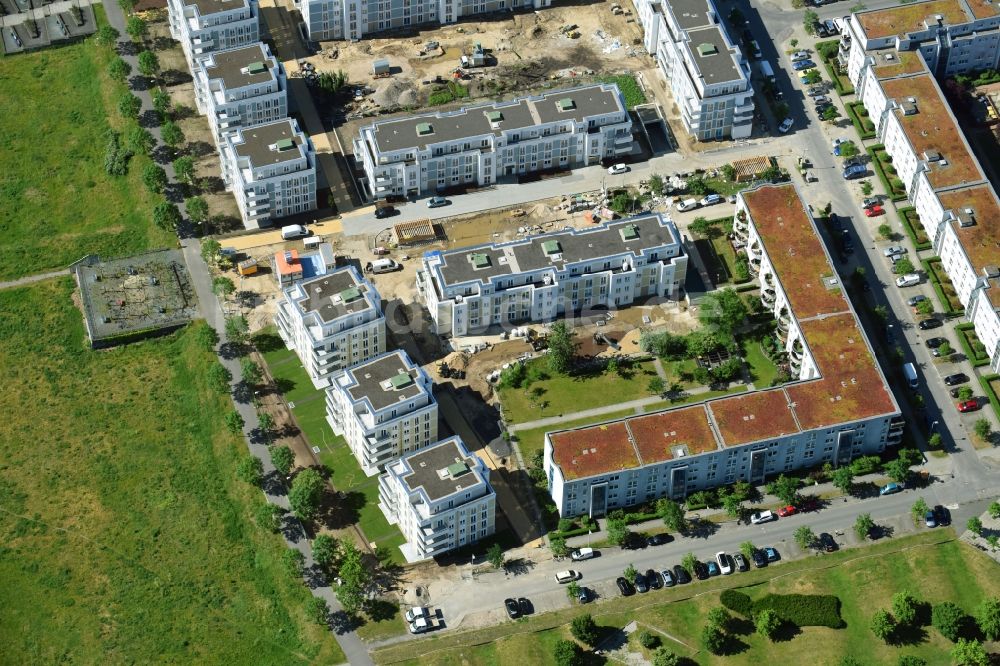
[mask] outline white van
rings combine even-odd
[[[305,237],[303,244],[305,249],[312,249],[316,248],[323,243],[323,238],[319,236],[311,236],[306,238]]]
[[[699,205],[698,199],[690,198],[682,201],[677,204],[677,210],[683,212],[697,208]]]
[[[299,225],[289,225],[281,228],[281,235],[283,240],[292,240],[310,235],[308,231],[303,225]]]
[[[914,364],[910,362],[903,365],[903,371],[907,381],[908,386],[912,389],[917,389],[919,385],[917,372]]]
[[[379,259],[373,262],[372,262],[366,267],[370,273],[378,274],[392,272],[398,269],[400,265],[392,259]]]
[[[914,286],[920,283],[920,275],[916,273],[910,273],[897,277],[896,284],[899,287],[907,287]]]

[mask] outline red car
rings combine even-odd
[[[780,517],[787,517],[797,513],[796,506],[789,505],[778,509],[777,512]]]
[[[865,215],[868,217],[874,217],[884,215],[885,211],[883,207],[879,205],[875,205],[865,209]]]
[[[968,412],[975,411],[979,409],[979,404],[977,400],[971,399],[957,403],[957,407],[958,411],[963,413]]]

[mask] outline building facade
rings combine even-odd
[[[694,137],[702,141],[729,138],[745,138],[751,136],[754,111],[753,91],[749,65],[740,48],[730,37],[712,0],[633,0],[639,21],[644,31],[644,45],[668,83],[686,129]]]
[[[688,261],[675,223],[661,214],[651,214],[610,222],[585,230],[574,229],[502,243],[425,253],[422,270],[417,273],[417,294],[426,305],[438,335],[460,336],[482,333],[490,326],[549,321],[567,313],[599,308],[617,309],[647,298],[680,298]]]
[[[746,245],[752,270],[760,276],[762,304],[776,316],[778,334],[789,355],[797,379],[785,385],[577,429],[545,433],[544,464],[550,492],[562,516],[601,516],[611,510],[664,497],[682,499],[692,492],[742,480],[761,484],[766,477],[805,467],[845,464],[858,455],[875,454],[900,441],[904,427],[899,410],[850,303],[843,294],[830,259],[798,193],[792,185],[765,185],[739,194],[733,230]]]
[[[275,319],[279,334],[288,348],[296,352],[316,388],[325,388],[330,385],[333,376],[343,369],[376,357],[385,352],[385,322],[378,291],[349,266],[309,280],[302,281],[282,290]]]
[[[347,369],[335,377],[326,392],[327,421],[335,433],[344,437],[365,473],[370,476],[377,474],[387,465],[401,456],[420,449],[438,440],[437,404],[433,396],[431,379],[423,369],[413,363],[404,351],[392,351]]]
[[[259,42],[243,47],[210,53],[199,58],[192,73],[197,107],[209,120],[217,146],[222,146],[225,135],[230,135],[238,129],[275,122],[288,117],[287,90],[283,68],[264,43]]]
[[[386,466],[386,473],[379,477],[380,508],[390,524],[397,524],[407,541],[401,549],[408,562],[420,561],[481,540],[495,532],[495,494],[489,482],[489,470],[478,457],[468,451],[461,439],[453,437],[404,456]]]
[[[253,0],[167,0],[169,29],[172,37],[180,42],[191,71],[195,71],[197,58],[207,53],[251,45],[260,41],[259,17],[257,3]]]
[[[628,155],[632,148],[632,124],[621,93],[615,84],[595,85],[549,92],[542,95],[468,107],[459,110],[379,121],[362,128],[353,143],[355,159],[364,169],[363,184],[374,197],[423,195],[461,186],[487,186],[504,177],[514,177],[542,171],[574,168]]]
[[[314,149],[308,137],[301,132],[295,119],[284,119],[273,123],[237,128],[233,134],[224,136],[220,154],[224,183],[234,194],[246,229],[254,229],[273,225],[275,219],[316,209],[316,170]]]

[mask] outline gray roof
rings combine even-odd
[[[346,315],[359,313],[373,307],[368,298],[369,291],[366,283],[359,278],[353,268],[346,268],[300,283],[291,290],[301,289],[307,296],[297,301],[299,308],[305,313],[316,313],[323,322],[329,322]]]
[[[209,54],[210,58],[203,61],[205,70],[210,81],[216,79],[221,80],[226,89],[233,89],[268,82],[276,78],[275,63],[264,43],[259,42],[251,45],[228,50],[213,52]],[[257,73],[244,72],[243,70],[257,63],[263,64],[263,70]]]
[[[670,0],[662,2],[661,7],[663,11],[670,11],[680,28],[684,30],[711,25],[712,22],[708,15],[710,9],[707,0]]]
[[[254,167],[258,167],[268,164],[275,164],[300,159],[302,154],[299,148],[305,141],[305,136],[297,130],[297,126],[289,119],[284,119],[273,123],[244,128],[239,131],[242,142],[234,138],[233,142],[238,156],[248,158]],[[286,149],[271,148],[283,140],[290,140],[294,145]]]
[[[206,16],[212,14],[232,11],[249,5],[248,0],[186,0],[185,6],[193,6],[197,7],[201,16]]]
[[[457,437],[453,437],[413,453],[404,458],[412,471],[400,477],[411,493],[422,487],[430,501],[436,501],[484,481],[478,471],[479,461],[474,455],[468,453]],[[461,467],[454,469],[458,474],[449,473],[448,469],[455,464],[464,465],[466,471],[461,471]]]
[[[550,267],[561,271],[566,265],[630,252],[636,257],[648,249],[679,243],[670,220],[658,214],[650,214],[615,221],[591,228],[560,231],[504,243],[461,248],[441,254],[440,274],[446,286],[479,280],[484,283],[497,276],[524,273]],[[544,245],[553,241],[559,242],[559,260],[545,252]],[[482,268],[475,268],[474,261],[480,258],[472,255],[485,255],[489,260],[489,265]],[[622,232],[633,225],[638,233],[637,238],[626,240]]]
[[[347,389],[353,401],[358,402],[367,398],[374,410],[378,411],[397,403],[415,398],[425,392],[424,387],[417,381],[420,376],[420,369],[414,366],[404,351],[394,351],[347,370],[348,375],[356,383]],[[405,378],[396,380],[401,376]]]
[[[710,85],[743,79],[742,74],[736,63],[720,27],[712,26],[688,31],[689,45],[695,62],[706,83]],[[702,56],[700,47],[703,43],[715,49],[713,54]]]
[[[589,86],[553,91],[543,95],[517,99],[512,101],[477,105],[450,112],[441,112],[375,122],[372,126],[378,151],[391,152],[410,148],[421,149],[433,144],[489,135],[499,136],[505,131],[568,119],[580,121],[595,115],[624,111],[618,88],[615,84],[596,84]],[[503,115],[497,129],[493,129],[486,114],[497,110]],[[574,108],[564,111],[557,109],[558,101],[567,97],[574,101]],[[417,126],[430,123],[433,133],[421,136],[417,132]]]

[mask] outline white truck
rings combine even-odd
[[[773,84],[776,80],[774,71],[771,65],[768,61],[764,60],[765,61],[761,61],[760,66],[761,72],[765,80],[769,81]]]

